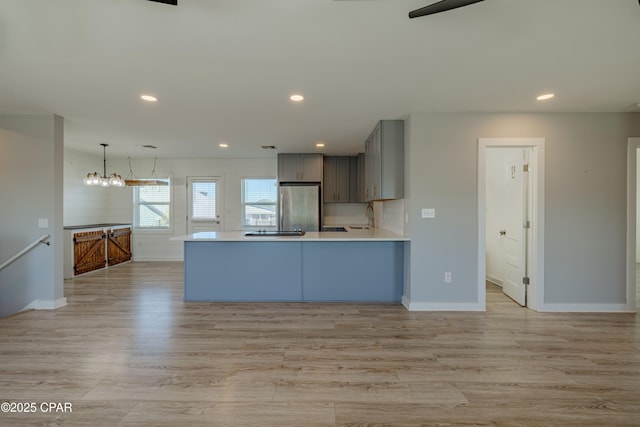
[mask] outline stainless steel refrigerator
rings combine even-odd
[[[320,197],[320,184],[310,183],[281,183],[279,187],[279,231],[294,231],[298,230],[307,231],[319,231],[320,227],[321,208]]]

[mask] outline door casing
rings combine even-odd
[[[637,175],[638,171],[637,152],[640,147],[640,137],[628,137],[627,174],[627,258],[626,262],[627,266],[626,280],[627,284],[627,293],[626,310],[633,312],[637,311],[636,302],[636,241],[637,237],[636,216],[638,213],[636,208],[637,198]]]
[[[478,174],[477,178],[478,186],[478,264],[477,269],[478,273],[477,284],[478,299],[484,310],[486,310],[486,204],[486,150],[491,147],[513,147],[532,148],[532,153],[529,160],[530,168],[530,178],[532,185],[531,204],[532,202],[531,229],[529,247],[529,275],[531,282],[529,286],[527,307],[540,311],[544,309],[544,154],[545,138],[478,138]]]
[[[187,234],[203,231],[220,231],[224,229],[222,221],[223,221],[223,217],[220,213],[224,212],[223,207],[223,179],[219,176],[215,176],[203,177],[200,176],[196,177],[187,177]],[[192,186],[194,182],[216,182],[216,212],[218,216],[215,220],[193,220],[192,203]]]

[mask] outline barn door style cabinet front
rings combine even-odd
[[[132,260],[131,245],[131,224],[97,224],[93,225],[64,227],[65,241],[65,249],[64,278],[71,278],[83,274],[117,265]]]
[[[131,252],[131,227],[127,227],[123,228],[119,228],[109,229],[107,232],[107,262],[108,266],[116,265],[125,262],[130,261],[132,257]]]

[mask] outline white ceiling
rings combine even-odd
[[[640,7],[637,0],[489,0],[440,14],[410,20],[406,14],[435,0],[180,0],[177,7],[141,0],[0,0],[0,114],[54,113],[65,117],[65,146],[101,155],[100,142],[109,143],[108,156],[154,157],[272,157],[276,153],[260,149],[260,145],[276,145],[279,152],[315,152],[315,142],[324,141],[326,154],[352,154],[363,150],[363,143],[377,120],[402,118],[412,112],[607,112],[640,111]],[[554,91],[556,98],[543,104],[535,100],[537,94]],[[146,104],[138,99],[143,92],[158,96],[157,104]],[[294,91],[304,94],[306,100],[297,106],[287,99]],[[226,151],[216,147],[221,141],[231,145]],[[157,151],[140,147],[145,143],[157,146]]]

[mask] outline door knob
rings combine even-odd
[[[502,236],[506,235],[506,230],[501,230],[500,229],[499,234]]]

